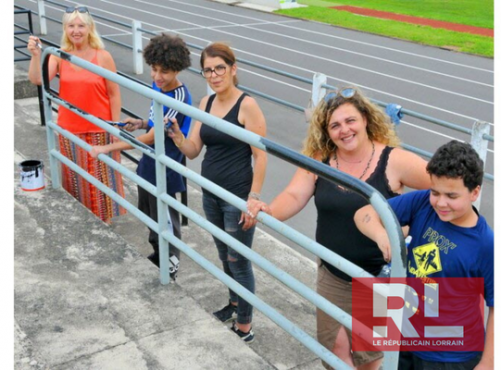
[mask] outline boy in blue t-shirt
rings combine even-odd
[[[175,99],[191,105],[191,96],[185,85],[178,80],[178,74],[191,65],[190,52],[185,43],[180,37],[162,34],[152,38],[143,51],[143,56],[146,62],[151,67],[152,89]],[[128,131],[133,131],[139,129],[146,129],[146,133],[137,137],[138,140],[154,148],[154,114],[152,101],[148,120],[127,117],[123,122],[128,124],[124,127]],[[138,185],[138,208],[157,223],[157,198]],[[152,184],[156,186],[156,178],[155,159],[143,154],[137,168],[137,174]],[[166,167],[167,191],[169,195],[175,198],[177,193],[186,190],[183,178],[180,174]],[[176,118],[181,130],[186,137],[189,131],[192,118],[165,106],[163,108],[164,122],[166,126],[171,118]],[[121,141],[103,146],[94,146],[90,154],[95,157],[102,153],[108,153],[112,151],[134,149],[130,144]],[[165,132],[165,154],[179,163],[183,162],[184,156]],[[179,266],[180,251],[174,246],[169,243],[170,277],[175,280]],[[159,239],[157,233],[149,228],[149,241],[155,251],[147,258],[153,263],[159,267]],[[176,209],[168,207],[175,237],[181,238],[180,216]]]
[[[407,250],[408,263],[407,268],[407,277],[417,278],[468,277],[484,279],[484,297],[489,310],[486,332],[484,352],[455,352],[441,351],[413,352],[413,369],[492,369],[494,365],[493,341],[494,331],[494,313],[493,264],[494,234],[486,221],[473,206],[480,193],[483,177],[483,162],[471,145],[452,140],[439,148],[427,165],[427,171],[431,177],[431,190],[415,191],[388,200],[401,226],[410,226],[409,233],[413,238]],[[355,215],[355,221],[360,231],[377,243],[387,261],[391,261],[391,251],[388,236],[376,211],[371,205],[361,208]]]

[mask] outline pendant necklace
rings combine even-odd
[[[375,146],[373,142],[371,140],[372,148],[372,152],[369,160],[362,174],[359,178],[360,179],[362,179],[365,175],[369,168],[372,162],[375,152]],[[336,165],[336,169],[340,170],[339,169],[339,165],[337,155],[335,151],[334,154],[334,158]]]

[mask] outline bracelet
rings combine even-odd
[[[182,135],[182,139],[180,144],[178,145],[174,139],[173,141],[176,146],[176,147],[180,148],[184,143],[185,139],[185,137],[183,133],[181,133]]]
[[[248,198],[251,198],[256,200],[260,200],[260,194],[255,192],[250,192],[248,196]]]

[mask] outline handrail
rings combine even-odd
[[[392,275],[397,276],[405,276],[405,247],[402,233],[397,221],[386,200],[380,193],[365,183],[346,174],[293,151],[285,147],[207,113],[150,89],[93,64],[57,49],[50,47],[44,50],[42,55],[44,100],[45,105],[50,99],[65,107],[114,135],[125,139],[145,154],[156,157],[157,162],[174,170],[178,170],[183,176],[197,178],[201,182],[208,181],[164,155],[163,148],[164,130],[155,130],[155,152],[136,141],[131,141],[131,136],[118,129],[113,127],[64,101],[51,93],[48,77],[48,55],[55,55],[78,66],[136,92],[154,101],[154,109],[161,112],[161,105],[167,106],[251,145],[275,155],[293,164],[297,164],[331,181],[350,188],[365,197],[378,211],[388,231],[393,254]],[[159,207],[175,206],[183,214],[195,222],[202,222],[217,238],[224,238],[228,245],[292,288],[311,302],[349,327],[350,323],[337,307],[271,264],[256,253],[243,245],[207,221],[203,222],[179,202],[167,195],[165,172],[157,171],[157,186],[155,187],[103,154],[98,158],[135,181],[147,191],[157,196]],[[207,266],[207,262],[187,245],[167,231],[165,218],[156,223],[140,212],[130,211],[160,235],[161,283],[168,283],[170,277],[166,271],[167,261],[162,259],[163,253],[168,250],[168,242],[172,243],[218,278],[225,284],[269,317],[325,361],[338,369],[348,367],[332,353],[265,303],[213,266]],[[51,121],[51,112],[46,110],[47,120],[47,130],[51,167],[54,171],[58,168],[56,160],[62,161],[78,173],[85,172],[72,162],[64,158],[55,148],[53,133],[55,131],[70,139],[86,150],[90,149],[89,145],[55,124]],[[345,260],[322,246],[315,246],[313,241],[309,240],[311,250],[322,249],[318,255],[326,254],[326,261],[330,262],[348,272],[351,266],[345,267]],[[218,195],[222,192],[224,199],[242,210],[246,210],[246,203],[240,199],[209,182],[208,189]],[[109,189],[109,193],[113,193],[112,199],[132,210],[132,205]],[[57,173],[53,178],[53,186],[57,188],[61,185]],[[88,180],[100,189],[105,186],[94,179]],[[156,114],[155,125],[162,125],[161,115]],[[261,221],[270,222],[270,215],[260,215]],[[394,358],[395,354],[387,353],[389,359]],[[93,176],[81,174],[87,179]],[[396,362],[388,361],[390,365]]]

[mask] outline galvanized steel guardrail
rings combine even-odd
[[[300,282],[233,238],[175,199],[167,195],[166,167],[178,172],[241,210],[246,212],[246,202],[216,185],[166,156],[164,150],[164,130],[155,130],[155,149],[139,142],[128,132],[116,128],[59,98],[51,91],[47,73],[49,56],[55,55],[153,100],[156,126],[163,127],[162,116],[162,106],[167,106],[260,149],[315,173],[328,180],[349,188],[366,198],[377,210],[388,232],[392,250],[392,276],[403,277],[405,273],[406,256],[404,239],[398,223],[386,200],[383,196],[368,184],[265,138],[153,90],[58,49],[50,47],[44,50],[42,55],[43,95],[52,181],[55,189],[62,187],[57,162],[65,164],[125,208],[142,222],[160,235],[160,279],[162,284],[169,284],[168,243],[171,243],[285,330],[322,359],[337,369],[350,368],[330,351],[266,303],[243,287],[183,242],[175,237],[169,227],[170,221],[166,207],[170,206],[220,239],[303,297],[350,329],[352,328],[352,317]],[[136,207],[100,182],[77,165],[62,155],[56,148],[55,132],[66,137],[87,151],[91,149],[89,145],[53,122],[50,101],[67,108],[119,138],[128,142],[143,153],[156,159],[157,187],[153,185],[102,153],[98,158],[158,198],[158,223],[140,212]],[[334,266],[354,277],[373,277],[369,273],[272,217],[261,212],[258,216],[259,220]],[[398,352],[385,352],[384,369],[397,369]],[[383,289],[378,292],[386,296],[387,290]]]

